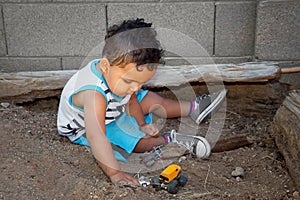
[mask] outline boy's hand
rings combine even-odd
[[[123,183],[121,182],[129,183],[133,184],[137,186],[140,186],[139,182],[136,179],[129,175],[124,172],[120,171],[118,173],[113,175],[109,177],[112,183]]]
[[[158,130],[155,124],[145,124],[141,126],[140,125],[140,130],[147,134],[148,135],[153,137],[154,136],[158,136],[159,131]]]

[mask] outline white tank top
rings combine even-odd
[[[85,134],[84,110],[72,104],[72,96],[77,93],[82,91],[89,90],[95,90],[101,93],[105,97],[106,101],[106,111],[105,124],[108,124],[112,122],[122,114],[125,110],[125,106],[128,102],[131,96],[132,95],[128,95],[122,98],[113,94],[108,87],[106,82],[101,73],[96,69],[96,64],[101,60],[97,59],[99,60],[94,60],[87,64],[87,65],[72,76],[65,86],[62,92],[59,107],[57,119],[58,134],[69,137],[72,142],[84,134]]]

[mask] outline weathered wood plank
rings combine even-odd
[[[70,77],[78,71],[76,70],[65,70],[61,71],[42,71],[28,72],[6,73],[0,73],[0,98],[6,97],[10,97],[27,94],[36,91],[42,91],[51,90],[62,89]]]
[[[216,81],[233,82],[260,82],[269,80],[278,77],[280,74],[280,69],[275,63],[271,62],[249,62],[251,63],[233,64],[202,65],[195,66],[193,65],[171,66],[165,66],[161,67],[154,77],[146,84],[151,87],[174,86],[179,86],[185,83],[192,82],[212,82]]]
[[[156,75],[148,82],[145,85],[149,87],[164,87],[179,86],[186,83],[193,82],[210,82],[214,81],[235,82],[257,82],[266,81],[274,78],[280,75],[280,69],[274,62],[252,62],[250,63],[244,63],[236,65],[232,64],[202,65],[192,66],[194,65],[170,66],[160,66],[157,71]],[[41,93],[52,91],[62,89],[68,80],[77,70],[65,70],[61,71],[42,71],[28,72],[6,73],[0,73],[0,99],[15,98],[16,103],[19,97],[22,101],[26,101],[26,95],[30,96],[29,100],[34,99],[34,96],[29,94],[39,94],[36,98],[46,97]]]

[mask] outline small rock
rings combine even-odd
[[[244,169],[241,167],[235,167],[237,168],[233,171],[232,171],[231,175],[234,177],[243,177],[244,175]]]
[[[266,147],[266,144],[262,141],[261,140],[258,144],[259,147]]]
[[[77,166],[81,163],[80,162],[79,160],[75,160],[74,163],[75,166]]]
[[[125,197],[129,194],[128,193],[126,190],[125,192],[119,195],[120,198]]]
[[[238,176],[237,178],[236,176],[236,181],[241,182],[242,180],[242,178]]]
[[[228,158],[227,156],[223,156],[222,158],[225,162],[226,160],[227,162]]]
[[[10,106],[10,103],[6,102],[2,102],[1,105],[2,107],[7,108]]]
[[[300,196],[298,191],[294,191],[293,194],[294,199],[295,198],[299,198]]]
[[[199,193],[198,193],[194,193],[193,196],[195,198],[199,198],[203,195]]]
[[[186,156],[181,156],[183,157],[180,157],[178,161],[179,163],[188,159],[187,158]]]

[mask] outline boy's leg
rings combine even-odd
[[[150,151],[153,150],[154,147],[164,144],[166,144],[164,137],[160,136],[156,136],[158,137],[147,137],[141,138],[134,148],[133,152],[138,153],[142,153],[146,151]]]
[[[140,102],[142,109],[144,114],[153,113],[165,118],[169,118],[183,116],[188,116],[191,112],[191,116],[195,121],[196,123],[200,123],[206,116],[215,110],[220,106],[226,95],[227,91],[228,90],[224,89],[210,95],[200,96],[193,102],[198,104],[197,109],[191,111],[192,104],[191,102],[185,101],[180,101],[169,99],[164,98],[160,96],[155,93],[149,91]],[[210,148],[209,144],[206,139],[198,136],[184,136],[178,133],[172,132],[168,138],[179,144],[183,143],[188,144],[188,148],[190,152],[196,155],[200,158],[204,158],[210,155]],[[138,142],[134,149],[134,152],[143,152],[152,150],[156,146],[163,144],[166,144],[165,136],[151,137],[141,138]]]
[[[161,117],[168,118],[173,118],[183,116],[188,116],[188,115],[190,111],[191,103],[187,101],[181,101],[164,98],[153,92],[149,91],[148,93],[143,99],[140,103],[141,106],[144,113],[144,114],[153,113]]]
[[[154,149],[154,147],[164,144],[168,143],[165,138],[168,137],[169,142],[178,144],[178,145],[186,148],[192,155],[196,155],[199,158],[206,158],[210,155],[211,151],[211,149],[210,145],[206,139],[200,136],[194,136],[177,133],[173,130],[171,132],[167,133],[166,132],[163,136],[153,137],[147,137],[141,138],[134,148],[133,152],[138,153],[142,153],[146,151],[150,151]]]
[[[164,98],[152,92],[148,92],[148,93],[140,103],[141,106],[144,113],[145,114],[152,112],[156,114],[161,117],[168,118],[173,118],[182,116],[184,117],[189,115],[198,125],[202,121],[208,116],[212,113],[218,110],[222,104],[226,96],[227,89],[223,89],[219,91],[208,95],[205,94],[198,97],[192,102],[185,101],[181,101],[169,99]]]

